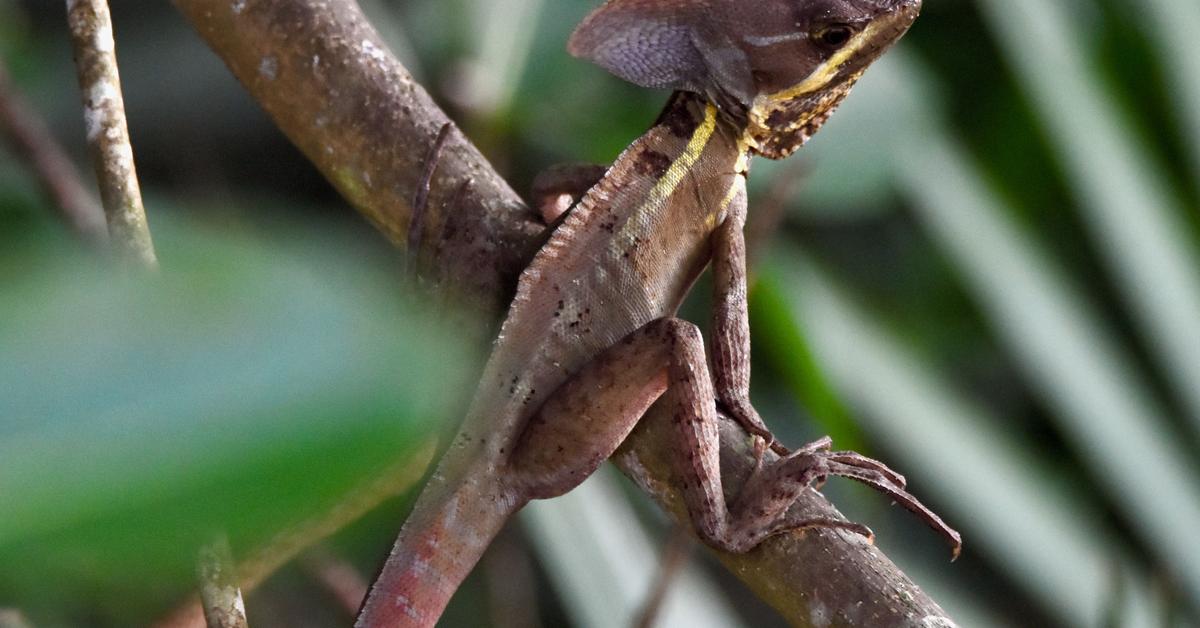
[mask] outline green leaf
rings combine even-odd
[[[1186,405],[1195,429],[1200,430],[1200,297],[1200,255],[1182,218],[1186,211],[1162,174],[1164,167],[1161,157],[1150,150],[1113,104],[1088,60],[1091,52],[1084,44],[1078,23],[1064,4],[1039,0],[977,0],[1005,53],[1046,125],[1081,206],[1082,213],[1129,308],[1166,378]],[[1184,84],[1200,81],[1200,76],[1182,77]],[[1200,597],[1200,577],[1195,583],[1195,591]]]
[[[1167,69],[1170,91],[1175,100],[1175,113],[1187,139],[1185,143],[1190,150],[1193,181],[1200,181],[1200,39],[1196,35],[1200,30],[1200,4],[1190,0],[1146,0],[1131,7],[1137,24],[1146,31],[1148,36],[1159,45],[1157,49],[1162,63]]]
[[[1200,519],[1200,488],[1194,480],[1195,464],[1178,438],[1173,435],[1160,404],[1156,402],[1143,376],[1131,367],[1134,362],[1092,310],[1042,252],[1006,218],[1008,214],[972,167],[970,158],[947,139],[926,130],[920,154],[898,155],[898,168],[903,187],[923,221],[956,264],[995,329],[1018,360],[1031,386],[1045,396],[1062,431],[1130,524],[1191,593],[1200,599],[1200,545],[1175,542],[1180,530],[1191,529]]]
[[[0,598],[20,600],[28,611],[38,606],[89,609],[88,600],[122,617],[138,616],[137,603],[153,603],[152,591],[190,586],[195,549],[217,530],[227,530],[237,544],[258,543],[282,526],[331,505],[345,491],[426,446],[443,420],[455,416],[470,359],[453,330],[438,324],[431,313],[399,299],[396,281],[354,262],[354,249],[304,233],[275,234],[294,245],[287,250],[269,250],[256,243],[175,225],[159,216],[153,221],[164,269],[157,275],[121,275],[115,268],[49,250],[40,256],[22,255],[22,271],[0,297],[0,456],[0,565],[23,565],[21,569],[0,569]]]
[[[1053,481],[1053,468],[1037,456],[1038,447],[1002,430],[1003,422],[955,394],[935,369],[885,331],[811,260],[792,252],[772,259],[772,271],[793,287],[787,298],[790,319],[810,330],[817,355],[839,389],[854,406],[866,430],[898,458],[894,466],[910,476],[910,487],[920,496],[933,496],[948,510],[942,515],[963,533],[966,546],[985,553],[1066,625],[1099,625],[1110,594],[1111,572],[1115,566],[1136,573],[1134,559],[1121,549],[1114,534],[1098,523],[1103,518],[1067,485]],[[1133,600],[1149,600],[1147,587],[1138,584],[1128,593]],[[936,563],[948,579],[954,572]],[[934,572],[934,565],[926,565],[923,571]]]

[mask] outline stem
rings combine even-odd
[[[350,204],[374,224],[395,246],[405,248],[413,219],[413,206],[427,166],[426,157],[443,127],[450,124],[424,202],[423,231],[433,267],[438,270],[440,280],[472,299],[470,306],[491,314],[507,305],[515,280],[545,227],[392,54],[353,1],[255,0],[172,0],[287,137],[306,155]]]
[[[305,571],[332,595],[350,618],[356,615],[369,590],[369,583],[350,562],[334,553],[326,547],[314,547],[299,559]]]
[[[200,595],[208,628],[247,628],[247,623],[244,603],[233,565],[232,555],[227,538],[223,536],[201,549],[198,564],[198,573],[200,581]]]
[[[51,200],[64,222],[81,240],[97,249],[105,249],[108,245],[108,231],[103,210],[83,185],[80,175],[41,117],[21,96],[4,67],[0,64],[0,132],[6,139],[18,159],[26,162],[45,193]]]
[[[679,524],[674,524],[661,554],[659,571],[647,598],[634,625],[638,628],[652,628],[657,625],[663,604],[672,587],[676,582],[693,550],[694,538],[686,528]]]
[[[82,96],[87,137],[95,167],[112,245],[121,259],[130,263],[148,268],[157,267],[157,260],[146,218],[129,138],[119,75],[116,60],[111,18],[106,0],[67,0],[68,19]]]

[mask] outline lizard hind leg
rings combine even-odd
[[[784,457],[764,462],[741,489],[731,509],[727,503],[720,473],[717,406],[699,329],[693,324],[677,319],[656,319],[590,361],[555,392],[524,428],[508,461],[512,487],[526,498],[548,498],[563,494],[579,484],[616,450],[648,407],[661,395],[671,407],[675,438],[673,445],[682,494],[698,536],[713,546],[732,552],[747,552],[771,535],[802,528],[836,528],[871,536],[866,526],[838,520],[795,519],[786,514],[793,501],[814,483],[832,475],[851,478],[877,489],[912,511],[958,547],[959,535],[904,489],[904,478],[879,462],[852,452],[832,451],[829,438],[817,440]]]
[[[544,499],[564,494],[582,482],[617,449],[642,415],[667,387],[667,363],[669,359],[669,340],[680,321],[663,319],[651,322],[595,357],[555,391],[532,417],[522,431],[509,457],[509,482],[522,496],[532,499]]]

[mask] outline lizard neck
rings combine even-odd
[[[728,143],[710,141],[713,137],[722,136],[732,139],[738,153],[735,172],[742,175],[748,174],[751,149],[754,143],[750,130],[750,123],[745,114],[734,112],[716,105],[704,96],[692,92],[675,91],[653,126],[663,128],[673,136],[688,139],[685,149],[674,161],[672,165],[683,160],[689,168],[700,160],[702,151],[715,150],[728,151]],[[713,129],[707,126],[711,116]]]

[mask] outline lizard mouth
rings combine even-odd
[[[749,112],[748,143],[752,150],[770,159],[781,159],[793,153],[815,134],[850,91],[867,67],[893,45],[912,25],[920,10],[921,0],[901,0],[897,5],[873,19],[847,43],[798,84],[780,91],[756,97]]]

